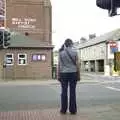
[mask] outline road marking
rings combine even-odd
[[[120,89],[108,86],[109,87],[105,87],[107,88],[115,91],[120,91]]]

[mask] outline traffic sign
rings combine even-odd
[[[115,41],[109,41],[110,48],[111,47],[117,47],[117,42]]]

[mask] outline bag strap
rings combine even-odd
[[[69,50],[65,50],[67,54],[75,66],[76,64],[76,63],[74,59],[73,59],[71,55],[68,51]]]
[[[65,66],[65,64],[61,56],[62,55],[59,55],[60,59],[64,66]]]

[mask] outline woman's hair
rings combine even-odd
[[[64,44],[66,48],[67,47],[71,47],[73,45],[73,41],[70,39],[66,39]]]
[[[59,52],[63,51],[64,49],[64,43],[59,50]]]
[[[59,50],[59,52],[63,51],[66,47],[71,47],[73,45],[73,41],[70,39],[66,39],[64,43]]]

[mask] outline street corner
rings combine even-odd
[[[44,110],[40,110],[24,111],[20,111],[4,112],[0,112],[0,120],[81,120],[79,119],[86,120],[91,120],[89,119],[87,114],[78,112],[76,115],[72,115],[68,113],[67,113],[64,115],[60,114],[59,110],[55,109],[46,109]]]

